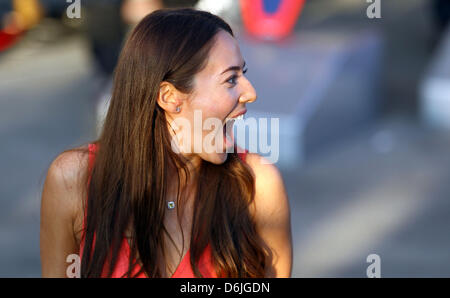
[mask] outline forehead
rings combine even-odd
[[[238,66],[243,64],[243,60],[237,40],[226,31],[220,30],[215,37],[215,42],[210,51],[208,61],[205,69],[208,73],[218,75],[227,68],[234,65]]]

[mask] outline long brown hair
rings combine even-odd
[[[193,76],[204,68],[216,34],[222,29],[233,35],[232,29],[220,18],[207,12],[190,9],[163,9],[151,13],[140,22],[127,39],[115,70],[112,97],[101,135],[96,142],[98,146],[93,167],[89,173],[87,192],[87,214],[84,232],[85,247],[82,257],[81,272],[82,277],[101,277],[104,265],[108,264],[108,275],[112,274],[126,229],[131,225],[131,254],[127,276],[131,277],[135,263],[131,262],[136,256],[142,264],[140,272],[144,271],[150,277],[162,277],[157,261],[158,251],[164,251],[164,237],[166,232],[163,222],[166,206],[165,200],[172,177],[168,177],[168,169],[171,165],[178,170],[178,179],[189,176],[187,160],[171,150],[171,137],[164,112],[156,101],[161,81],[171,82],[180,92],[191,93],[193,89]],[[218,276],[235,277],[263,277],[267,266],[265,260],[268,252],[257,233],[249,208],[255,194],[254,178],[248,166],[239,159],[236,151],[228,154],[227,161],[218,166],[203,160],[199,170],[194,203],[190,247],[190,262],[196,276],[201,277],[197,263],[206,246],[211,245],[213,263]],[[178,199],[182,190],[178,189]]]

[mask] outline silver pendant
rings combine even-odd
[[[175,207],[175,202],[173,201],[169,201],[167,204],[168,209],[174,209]]]

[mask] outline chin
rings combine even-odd
[[[227,160],[228,154],[229,153],[211,153],[213,154],[209,154],[206,156],[201,158],[204,160],[212,163],[218,165],[222,164]]]

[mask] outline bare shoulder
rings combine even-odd
[[[255,178],[255,200],[254,204],[257,217],[261,220],[265,220],[275,213],[284,213],[285,216],[289,211],[288,197],[287,196],[282,175],[278,168],[266,158],[256,153],[247,153],[246,161],[252,170]]]
[[[76,148],[62,153],[55,158],[49,167],[43,189],[41,207],[45,210],[51,210],[56,213],[57,217],[75,222],[79,217],[82,204],[83,183],[88,164],[88,153],[86,148]]]
[[[250,210],[254,216],[256,227],[264,242],[270,249],[271,253],[267,257],[267,264],[265,277],[290,277],[293,259],[292,238],[290,220],[290,211],[289,202],[280,170],[265,158],[257,154],[249,153],[247,159],[247,163],[253,172],[255,179],[255,198]]]
[[[46,186],[51,187],[52,190],[70,192],[76,189],[80,184],[88,165],[88,154],[87,149],[81,148],[77,148],[62,153],[55,158],[48,169],[46,181]]]
[[[67,256],[78,253],[80,237],[78,236],[83,215],[82,208],[82,184],[84,173],[88,165],[88,154],[86,149],[77,148],[63,153],[56,157],[49,167],[43,189],[42,194],[40,215],[40,247],[42,274],[43,277],[66,277],[66,269],[67,265],[66,260]]]

